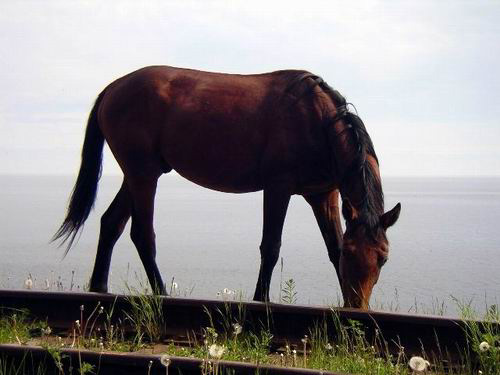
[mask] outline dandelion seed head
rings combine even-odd
[[[484,341],[480,343],[479,346],[480,351],[483,352],[488,351],[490,348],[490,344],[489,346],[488,342]]]
[[[410,359],[409,364],[410,368],[417,373],[425,371],[427,367],[427,364],[425,359],[419,356],[415,356]]]
[[[168,367],[170,365],[171,361],[169,356],[167,355],[162,355],[160,359],[160,361],[163,366]]]
[[[239,335],[242,331],[242,326],[240,324],[236,323],[232,325],[233,327],[233,331],[234,335]]]
[[[214,358],[218,358],[217,359],[221,358],[225,351],[225,347],[224,346],[220,346],[216,344],[212,344],[209,348],[209,355]]]

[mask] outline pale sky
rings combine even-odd
[[[0,174],[77,174],[80,152],[88,113],[98,93],[111,81],[135,69],[149,65],[168,65],[220,72],[255,73],[291,68],[309,70],[321,76],[355,105],[372,138],[380,160],[382,174],[387,176],[500,175],[500,1],[282,1],[58,1],[8,1],[0,2]],[[105,174],[121,174],[108,151],[105,156]]]

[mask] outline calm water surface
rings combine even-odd
[[[436,306],[446,303],[446,314],[456,314],[456,306],[450,297],[471,301],[480,311],[488,303],[498,303],[500,299],[500,233],[499,229],[500,205],[500,178],[385,178],[383,182],[387,209],[401,201],[403,207],[399,222],[388,231],[391,248],[390,257],[375,288],[371,303],[376,307],[404,311],[439,312]],[[175,277],[180,293],[202,298],[216,298],[217,292],[225,288],[241,291],[249,298],[253,295],[259,264],[259,249],[262,220],[262,193],[237,195],[220,193],[201,188],[174,175],[161,177],[156,202],[155,227],[157,236],[158,264],[166,282]],[[40,289],[59,280],[65,289],[69,289],[73,279],[74,289],[82,288],[89,278],[95,254],[100,216],[111,202],[121,183],[121,177],[102,177],[95,209],[88,220],[78,243],[62,261],[63,250],[48,242],[63,219],[65,208],[74,180],[73,176],[0,176],[0,200],[2,209],[0,215],[0,288],[22,288],[29,273],[36,279],[36,287]],[[282,273],[279,264],[275,269],[271,293],[274,300],[278,299],[281,279],[295,279],[299,304],[337,304],[340,297],[340,288],[312,212],[303,199],[297,196],[292,198],[284,229],[281,255],[285,261]],[[126,283],[137,285],[139,280],[146,280],[138,257],[128,235],[129,226],[116,245],[112,263],[111,288],[114,292],[124,291]]]

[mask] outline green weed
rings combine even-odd
[[[128,320],[135,331],[134,344],[140,347],[145,341],[150,342],[158,342],[165,334],[165,320],[163,312],[163,298],[157,294],[145,294],[137,292],[137,290],[129,290],[133,293],[127,299],[130,304],[131,308],[130,312],[125,313]]]
[[[293,279],[289,279],[284,282],[283,288],[281,292],[281,303],[292,304],[296,303],[297,302],[297,298],[296,285],[295,281]]]
[[[500,313],[497,305],[492,305],[487,307],[485,316],[481,322],[475,321],[478,315],[472,306],[471,301],[465,302],[455,299],[462,313],[462,317],[468,345],[463,356],[466,358],[465,366],[470,373],[477,373],[480,371],[484,374],[500,374]],[[476,361],[471,360],[472,356],[474,352]]]

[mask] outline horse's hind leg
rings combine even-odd
[[[129,192],[125,180],[119,191],[106,211],[101,218],[101,226],[98,247],[93,271],[90,282],[90,291],[95,292],[107,292],[108,280],[112,251],[116,242],[122,233],[127,222],[131,214],[131,204]]]
[[[156,256],[155,234],[153,225],[154,203],[154,198],[156,190],[158,176],[142,177],[130,179],[129,184],[132,200],[132,217],[131,238],[137,249],[140,258],[143,264],[153,292],[161,294],[167,294],[165,287],[155,260]]]
[[[278,190],[264,189],[264,209],[263,232],[262,241],[260,246],[261,260],[259,275],[254,296],[254,300],[259,301],[269,301],[269,292],[272,272],[278,260],[281,243],[282,230],[291,194],[286,190]]]

